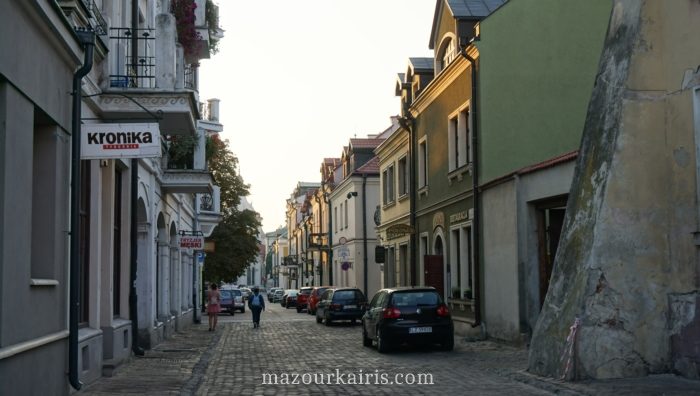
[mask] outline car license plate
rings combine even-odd
[[[432,333],[432,327],[413,327],[409,328],[409,334],[428,333]]]
[[[357,309],[357,305],[346,305],[345,304],[344,309]]]

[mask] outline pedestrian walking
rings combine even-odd
[[[259,294],[259,290],[256,286],[253,289],[253,294],[248,300],[248,304],[251,311],[253,320],[254,328],[260,328],[260,321],[261,311],[265,311],[265,305],[263,295]]]
[[[218,322],[218,314],[220,311],[220,293],[218,287],[216,283],[212,283],[209,290],[207,294],[207,310],[209,322],[209,331],[214,331]]]

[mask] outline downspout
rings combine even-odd
[[[328,236],[328,265],[329,281],[328,285],[330,286],[334,285],[333,272],[333,235],[332,208],[332,204],[329,196],[327,200],[328,208]]]
[[[411,168],[409,171],[409,184],[410,188],[409,193],[409,224],[412,230],[409,241],[411,273],[411,285],[416,286],[420,277],[419,273],[416,241],[417,237],[416,232],[416,190],[414,162],[414,139],[415,119],[407,109],[405,112],[407,121],[404,126],[407,130],[409,135],[409,148],[408,155]]]
[[[193,252],[192,275],[192,295],[193,317],[193,323],[197,324],[201,324],[201,317],[198,317],[197,313],[198,313],[196,298],[198,293],[197,292],[197,271],[199,263],[199,255],[204,254],[203,250],[202,252]],[[194,230],[198,230],[199,225],[198,222],[198,217],[200,209],[201,209],[200,202],[197,198],[199,196],[195,193],[194,201],[195,211],[194,226]]]
[[[81,390],[82,384],[79,379],[78,360],[78,326],[80,307],[80,259],[79,254],[80,238],[79,221],[81,177],[80,166],[81,162],[81,106],[82,102],[81,89],[82,78],[88,74],[92,68],[95,35],[93,31],[81,30],[76,30],[78,40],[84,49],[84,63],[74,74],[72,84],[72,93],[73,99],[72,118],[71,195],[71,223],[69,289],[69,382],[74,389]]]
[[[364,281],[364,293],[367,298],[368,286],[368,255],[367,244],[366,211],[366,185],[367,175],[363,173],[362,176],[362,213],[363,235],[363,259],[364,269],[363,273]]]
[[[472,129],[472,180],[473,207],[474,217],[472,223],[474,244],[473,248],[474,256],[474,296],[476,300],[474,305],[475,309],[475,322],[471,327],[478,327],[481,323],[481,293],[480,270],[480,222],[479,187],[478,176],[479,178],[479,168],[477,139],[478,131],[478,113],[475,109],[478,100],[476,60],[469,55],[467,51],[468,45],[464,47],[460,53],[471,63],[471,85],[472,93],[471,97]],[[474,40],[473,38],[470,45]]]
[[[136,283],[138,264],[138,217],[137,213],[138,191],[138,159],[134,157],[131,161],[131,179],[130,183],[131,189],[130,193],[131,205],[131,236],[130,234],[131,243],[130,280],[129,307],[129,313],[131,321],[132,337],[132,350],[135,355],[140,356],[144,356],[144,350],[138,346],[138,312]],[[132,0],[131,8],[132,28],[132,59],[137,59],[138,49],[138,43],[137,36],[134,29],[138,28],[138,1]],[[134,65],[133,75],[136,76],[137,71]]]
[[[323,223],[322,219],[323,219],[322,215],[323,213],[322,209],[321,200],[317,194],[313,197],[318,204],[319,210],[319,234],[321,238],[321,242],[323,241]],[[322,257],[324,250],[324,246],[322,243],[320,244],[319,257],[320,261],[319,262],[319,286],[323,286],[323,262]],[[323,191],[320,192],[323,194]],[[315,275],[314,278],[315,280]]]

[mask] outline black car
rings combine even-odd
[[[367,301],[365,296],[361,290],[357,288],[336,288],[326,290],[322,295],[316,307],[316,320],[318,324],[324,321],[328,327],[334,320],[349,320],[354,324],[357,320],[362,318],[365,310]]]
[[[431,287],[401,287],[381,290],[374,295],[362,319],[363,329],[363,346],[372,346],[373,341],[377,341],[377,348],[380,353],[385,353],[393,347],[403,343],[413,344],[418,343],[435,343],[440,344],[443,350],[452,350],[454,346],[454,327],[450,312],[437,291]]]

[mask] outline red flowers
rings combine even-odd
[[[183,47],[185,59],[192,62],[197,61],[197,56],[200,52],[203,44],[202,38],[195,26],[195,10],[197,6],[194,0],[172,0],[171,7],[171,11],[176,19],[176,26],[178,37],[178,41]]]

